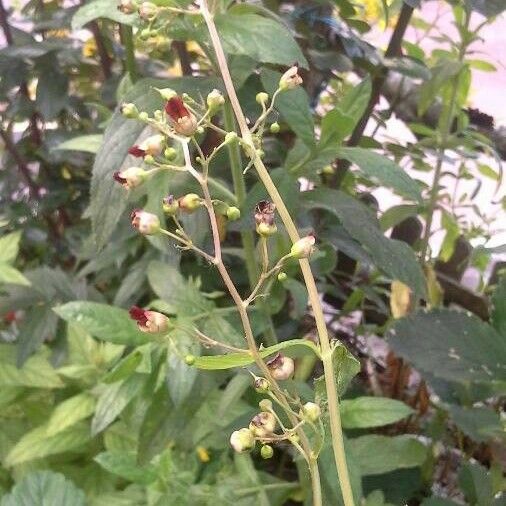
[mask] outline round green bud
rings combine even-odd
[[[202,134],[204,133],[204,128],[203,126],[199,126],[196,130],[197,133]]]
[[[155,163],[155,160],[153,156],[151,155],[146,155],[144,158],[144,162],[149,165]]]
[[[147,28],[143,29],[142,29],[139,35],[140,39],[142,40],[146,40],[150,38],[151,36],[151,30]]]
[[[185,363],[189,366],[190,366],[194,365],[195,361],[195,357],[196,356],[189,354],[185,356]]]
[[[263,445],[260,450],[261,456],[264,459],[268,459],[272,458],[274,452],[272,446],[268,445]]]
[[[140,111],[138,118],[142,121],[147,121],[149,118],[149,116],[147,112],[143,111],[141,113]]]
[[[288,276],[287,275],[286,273],[282,271],[282,272],[279,273],[277,277],[278,281],[282,282],[286,280]]]
[[[269,95],[268,94],[264,92],[261,92],[256,95],[256,102],[260,104],[266,104],[269,99]]]
[[[132,119],[137,118],[139,114],[139,112],[135,104],[131,103],[126,103],[121,106],[121,112],[124,117]]]
[[[311,402],[308,402],[303,405],[302,412],[304,416],[305,416],[313,423],[317,421],[321,414],[321,409],[319,405],[315,403]]]
[[[256,377],[254,382],[254,386],[255,390],[259,393],[267,393],[270,389],[270,385],[268,380],[264,378],[260,377]]]
[[[158,109],[159,110],[155,110],[153,115],[156,121],[162,121],[163,117],[163,115],[162,111]]]
[[[172,148],[174,147],[169,147],[164,150],[164,157],[169,160],[173,160],[176,157],[177,153],[176,149]]]
[[[272,411],[273,407],[272,403],[273,402],[268,399],[262,399],[259,403],[259,407],[262,412],[268,412]]]
[[[235,221],[239,219],[241,215],[240,211],[237,207],[233,206],[227,208],[226,214],[227,218],[231,221]]]
[[[264,237],[268,237],[275,234],[277,231],[277,226],[274,224],[263,223],[259,223],[256,227],[256,230],[259,235]]]
[[[270,132],[275,134],[280,132],[280,127],[279,123],[275,122],[270,125]]]
[[[321,169],[321,173],[327,175],[332,175],[335,173],[335,169],[330,165],[327,165]]]
[[[161,89],[157,89],[158,93],[160,94],[163,99],[167,101],[177,96],[177,92],[175,90],[168,88],[165,88]]]

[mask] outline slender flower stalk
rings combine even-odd
[[[354,502],[350,480],[347,466],[337,393],[337,388],[332,359],[332,351],[320,299],[308,259],[303,257],[299,261],[314,315],[322,351],[322,357],[327,395],[334,455],[345,506],[353,506]],[[213,18],[208,8],[206,0],[200,0],[200,10],[208,28],[220,71],[241,133],[242,140],[249,148],[254,166],[260,178],[276,207],[291,239],[295,243],[301,239],[294,222],[287,209],[265,166],[255,150],[253,140],[235,90],[233,84],[223,49]],[[314,505],[319,504],[315,501],[319,495],[314,493]],[[309,469],[314,473],[316,465]]]

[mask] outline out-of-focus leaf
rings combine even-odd
[[[84,392],[67,399],[59,404],[57,406],[52,413],[46,425],[46,435],[50,437],[74,425],[78,422],[90,416],[94,413],[96,402],[95,398],[87,392]]]
[[[157,476],[154,466],[139,466],[137,462],[135,453],[101,452],[94,459],[98,464],[108,471],[125,479],[140,484],[147,485],[156,480]]]
[[[445,407],[449,412],[455,424],[467,435],[477,442],[485,442],[495,437],[504,437],[504,433],[500,418],[498,414],[490,408],[484,407],[472,407],[468,408],[456,405],[447,405]]]
[[[122,380],[129,376],[134,372],[141,362],[143,358],[142,352],[137,349],[131,353],[117,364],[102,380],[105,383],[113,383],[117,381]]]
[[[97,153],[103,141],[103,134],[92,134],[90,135],[85,135],[73,138],[63,142],[57,145],[53,150],[62,150],[81,151],[90,153],[95,154]]]
[[[466,3],[474,10],[487,17],[493,17],[498,15],[506,9],[506,5],[503,0],[466,0]]]
[[[492,305],[491,320],[492,324],[497,331],[499,333],[506,338],[506,276],[503,276],[500,281],[496,288],[492,297]]]
[[[30,285],[30,281],[18,270],[5,262],[0,262],[0,284],[12,284],[28,286]]]
[[[86,506],[86,498],[84,492],[77,488],[72,481],[66,479],[64,475],[48,471],[35,471],[25,475],[21,481],[14,486],[11,492],[3,497],[1,501],[0,506]]]
[[[393,318],[397,319],[407,315],[411,310],[413,306],[412,291],[408,286],[398,280],[394,280],[391,284],[390,306]]]
[[[343,427],[351,429],[356,428],[378,427],[394,423],[408,416],[413,413],[412,409],[404,403],[394,399],[375,397],[368,397],[364,396],[349,400],[345,400],[341,401],[341,414]]]
[[[122,24],[133,25],[135,21],[138,17],[134,14],[129,15],[123,13],[117,9],[117,5],[111,4],[110,0],[94,0],[86,5],[82,5],[75,13],[72,19],[72,29],[76,30],[81,28],[88,23],[98,18],[105,18]]]
[[[21,237],[21,231],[17,231],[4,235],[0,237],[0,263],[12,263],[15,259],[18,253],[19,248],[19,244]]]
[[[459,476],[459,484],[465,495],[468,503],[478,506],[484,506],[492,504],[493,502],[494,495],[491,478],[485,467],[477,463],[466,462],[461,469]]]

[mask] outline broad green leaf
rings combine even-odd
[[[345,393],[351,381],[360,371],[360,363],[349,351],[342,343],[338,343],[334,348],[332,352],[332,359],[336,381],[337,394],[340,398]],[[325,382],[325,378],[323,375],[315,379],[314,383],[315,387],[315,395],[317,399],[326,399],[327,395]]]
[[[374,475],[387,473],[397,469],[421,466],[424,462],[427,456],[427,449],[422,443],[410,436],[406,435],[391,437],[376,435],[366,435],[348,441],[348,446],[360,469],[362,476]]]
[[[36,99],[37,109],[46,120],[51,120],[56,118],[67,106],[69,102],[69,96],[68,92],[69,80],[68,76],[60,71],[57,65],[54,65],[54,54],[47,54],[39,61],[40,71],[36,91]]]
[[[135,350],[126,357],[121,360],[117,365],[102,378],[103,383],[113,383],[117,381],[122,380],[129,376],[134,372],[141,362],[143,358],[142,352],[139,350]]]
[[[154,466],[139,466],[134,452],[130,453],[102,452],[97,455],[94,459],[98,464],[108,471],[132,482],[147,485],[157,479],[157,475]]]
[[[217,15],[215,19],[217,28],[225,50],[228,54],[244,55],[261,62],[290,66],[297,62],[300,66],[307,68],[308,63],[301,50],[288,30],[281,24],[271,19],[254,14],[237,14],[228,13]]]
[[[412,414],[413,410],[403,402],[393,399],[377,397],[370,397],[364,396],[349,400],[342,400],[341,405],[342,427],[350,429],[359,428],[378,427],[394,423]]]
[[[46,426],[46,435],[49,437],[61,432],[80,421],[90,416],[94,413],[96,400],[90,393],[84,392],[73,397],[67,399],[56,406],[49,419]]]
[[[75,486],[73,482],[67,479],[64,475],[50,471],[35,471],[26,474],[20,482],[15,485],[10,493],[4,496],[0,502],[1,506],[86,506],[87,502],[84,492]]]
[[[243,367],[247,365],[252,364],[254,360],[249,351],[242,353],[232,353],[225,355],[206,356],[196,357],[194,366],[200,369],[212,370],[223,369],[228,369],[238,367]],[[303,347],[311,349],[318,357],[320,352],[317,346],[311,341],[304,339],[294,339],[277,344],[260,350],[260,354],[262,358],[267,357],[282,350],[286,350],[293,347]]]
[[[395,353],[412,362],[415,367],[439,377],[452,381],[506,381],[506,337],[501,336],[489,325],[483,322],[474,315],[446,309],[436,309],[431,311],[421,311],[414,315],[397,321],[389,333],[389,344]]]
[[[446,405],[445,407],[449,412],[454,422],[464,433],[475,441],[482,442],[498,437],[504,436],[504,432],[499,414],[490,408],[486,407],[464,407],[456,405]]]
[[[72,19],[72,29],[76,30],[81,28],[88,23],[98,18],[105,18],[122,24],[133,25],[135,21],[138,17],[134,14],[128,15],[123,13],[117,9],[117,5],[113,5],[110,0],[93,0],[93,1],[82,6],[77,10]]]
[[[492,303],[491,322],[493,326],[502,336],[506,338],[506,276],[503,276],[500,280],[492,296]]]
[[[32,283],[18,270],[5,262],[0,262],[0,284],[12,284],[28,286]]]
[[[71,427],[48,438],[45,425],[37,428],[25,434],[11,450],[5,459],[4,463],[8,468],[29,461],[37,459],[41,459],[48,456],[66,452],[80,448],[90,440],[90,433],[88,424],[80,424]]]
[[[92,422],[91,431],[94,436],[102,431],[116,419],[126,407],[140,392],[145,384],[146,375],[136,374],[122,382],[118,382],[105,386],[98,399],[94,416]]]
[[[327,188],[321,188],[302,193],[305,206],[310,209],[324,208],[337,216],[348,233],[366,249],[376,266],[392,279],[397,279],[408,285],[418,297],[425,295],[425,280],[423,272],[412,249],[406,244],[402,242],[386,238],[381,231],[376,218],[370,209],[356,199],[340,191]]]
[[[309,148],[313,148],[315,145],[313,116],[310,107],[309,98],[303,87],[301,87],[281,93],[276,97],[275,107],[292,130]],[[262,84],[267,92],[272,96],[278,86],[281,73],[273,71],[269,69],[263,69],[261,75]]]
[[[478,506],[486,506],[492,504],[494,494],[491,477],[486,468],[478,463],[465,462],[460,471],[459,476],[459,484],[467,500],[467,503]]]
[[[0,263],[12,263],[15,259],[18,253],[19,249],[19,244],[21,237],[21,231],[17,231],[1,236],[0,239]]]
[[[343,158],[357,165],[364,175],[380,185],[390,188],[400,195],[418,202],[422,202],[422,198],[419,184],[415,181],[402,169],[394,162],[387,157],[371,150],[358,147],[348,147],[339,150],[339,157]]]
[[[90,193],[90,213],[94,237],[98,248],[103,248],[124,212],[127,202],[127,192],[111,178],[114,171],[121,170],[134,163],[134,158],[127,153],[129,147],[134,144],[145,129],[144,124],[135,120],[124,118],[117,108],[104,134],[104,141],[96,156],[93,169]],[[153,89],[169,87],[180,93],[185,92],[195,97],[204,96],[214,88],[219,87],[219,83],[213,79],[187,78],[178,78],[161,80],[153,79],[143,79],[137,82],[124,98],[124,102],[130,102],[135,103],[139,110],[152,114],[157,109],[162,109],[163,101],[159,94]],[[107,0],[109,10],[113,10]]]
[[[102,340],[118,344],[135,345],[146,343],[149,339],[146,334],[139,331],[136,325],[125,310],[104,304],[86,301],[74,301],[54,308],[54,311],[67,322],[76,323],[89,333]]]
[[[381,230],[384,232],[393,227],[394,227],[406,219],[410,217],[415,216],[419,213],[420,208],[416,205],[403,204],[403,205],[393,206],[385,211],[379,219],[380,223]]]
[[[76,137],[63,142],[57,145],[53,150],[62,150],[81,151],[90,153],[95,154],[97,153],[103,141],[103,134],[92,134],[90,135],[85,135]]]

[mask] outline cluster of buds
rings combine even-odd
[[[256,440],[262,440],[271,438],[273,436],[276,429],[277,421],[275,415],[269,411],[262,411],[253,417],[248,427],[233,432],[230,438],[230,443],[233,449],[239,453],[250,451],[254,448]],[[263,445],[261,453],[263,458],[270,458],[273,453],[271,446],[269,450],[263,450],[267,445]]]
[[[267,366],[269,369],[273,378],[276,380],[285,380],[289,379],[293,376],[295,367],[294,360],[291,358],[281,354],[282,353],[278,353],[274,358],[267,362]]]
[[[147,333],[154,334],[162,333],[167,331],[169,321],[168,317],[161,313],[155,311],[145,310],[137,306],[132,306],[129,311],[130,317],[135,320],[140,331]]]
[[[135,157],[158,156],[164,151],[165,145],[165,140],[163,135],[157,134],[147,138],[138,145],[134,145],[128,149],[128,153]]]
[[[271,202],[265,200],[261,201],[256,205],[254,217],[256,225],[256,230],[259,235],[263,237],[267,237],[272,235],[277,232],[277,228],[275,222],[275,205]]]
[[[137,230],[143,235],[152,235],[158,233],[160,230],[160,222],[159,218],[155,214],[145,211],[141,209],[134,209],[131,214],[131,222],[133,227]]]
[[[291,248],[290,254],[293,258],[300,259],[308,258],[314,251],[315,236],[311,234],[307,236],[300,239],[293,244]]]
[[[293,89],[301,85],[304,82],[298,72],[299,70],[297,65],[294,65],[288,69],[281,77],[279,83],[279,89],[285,91],[283,90],[288,90]]]

